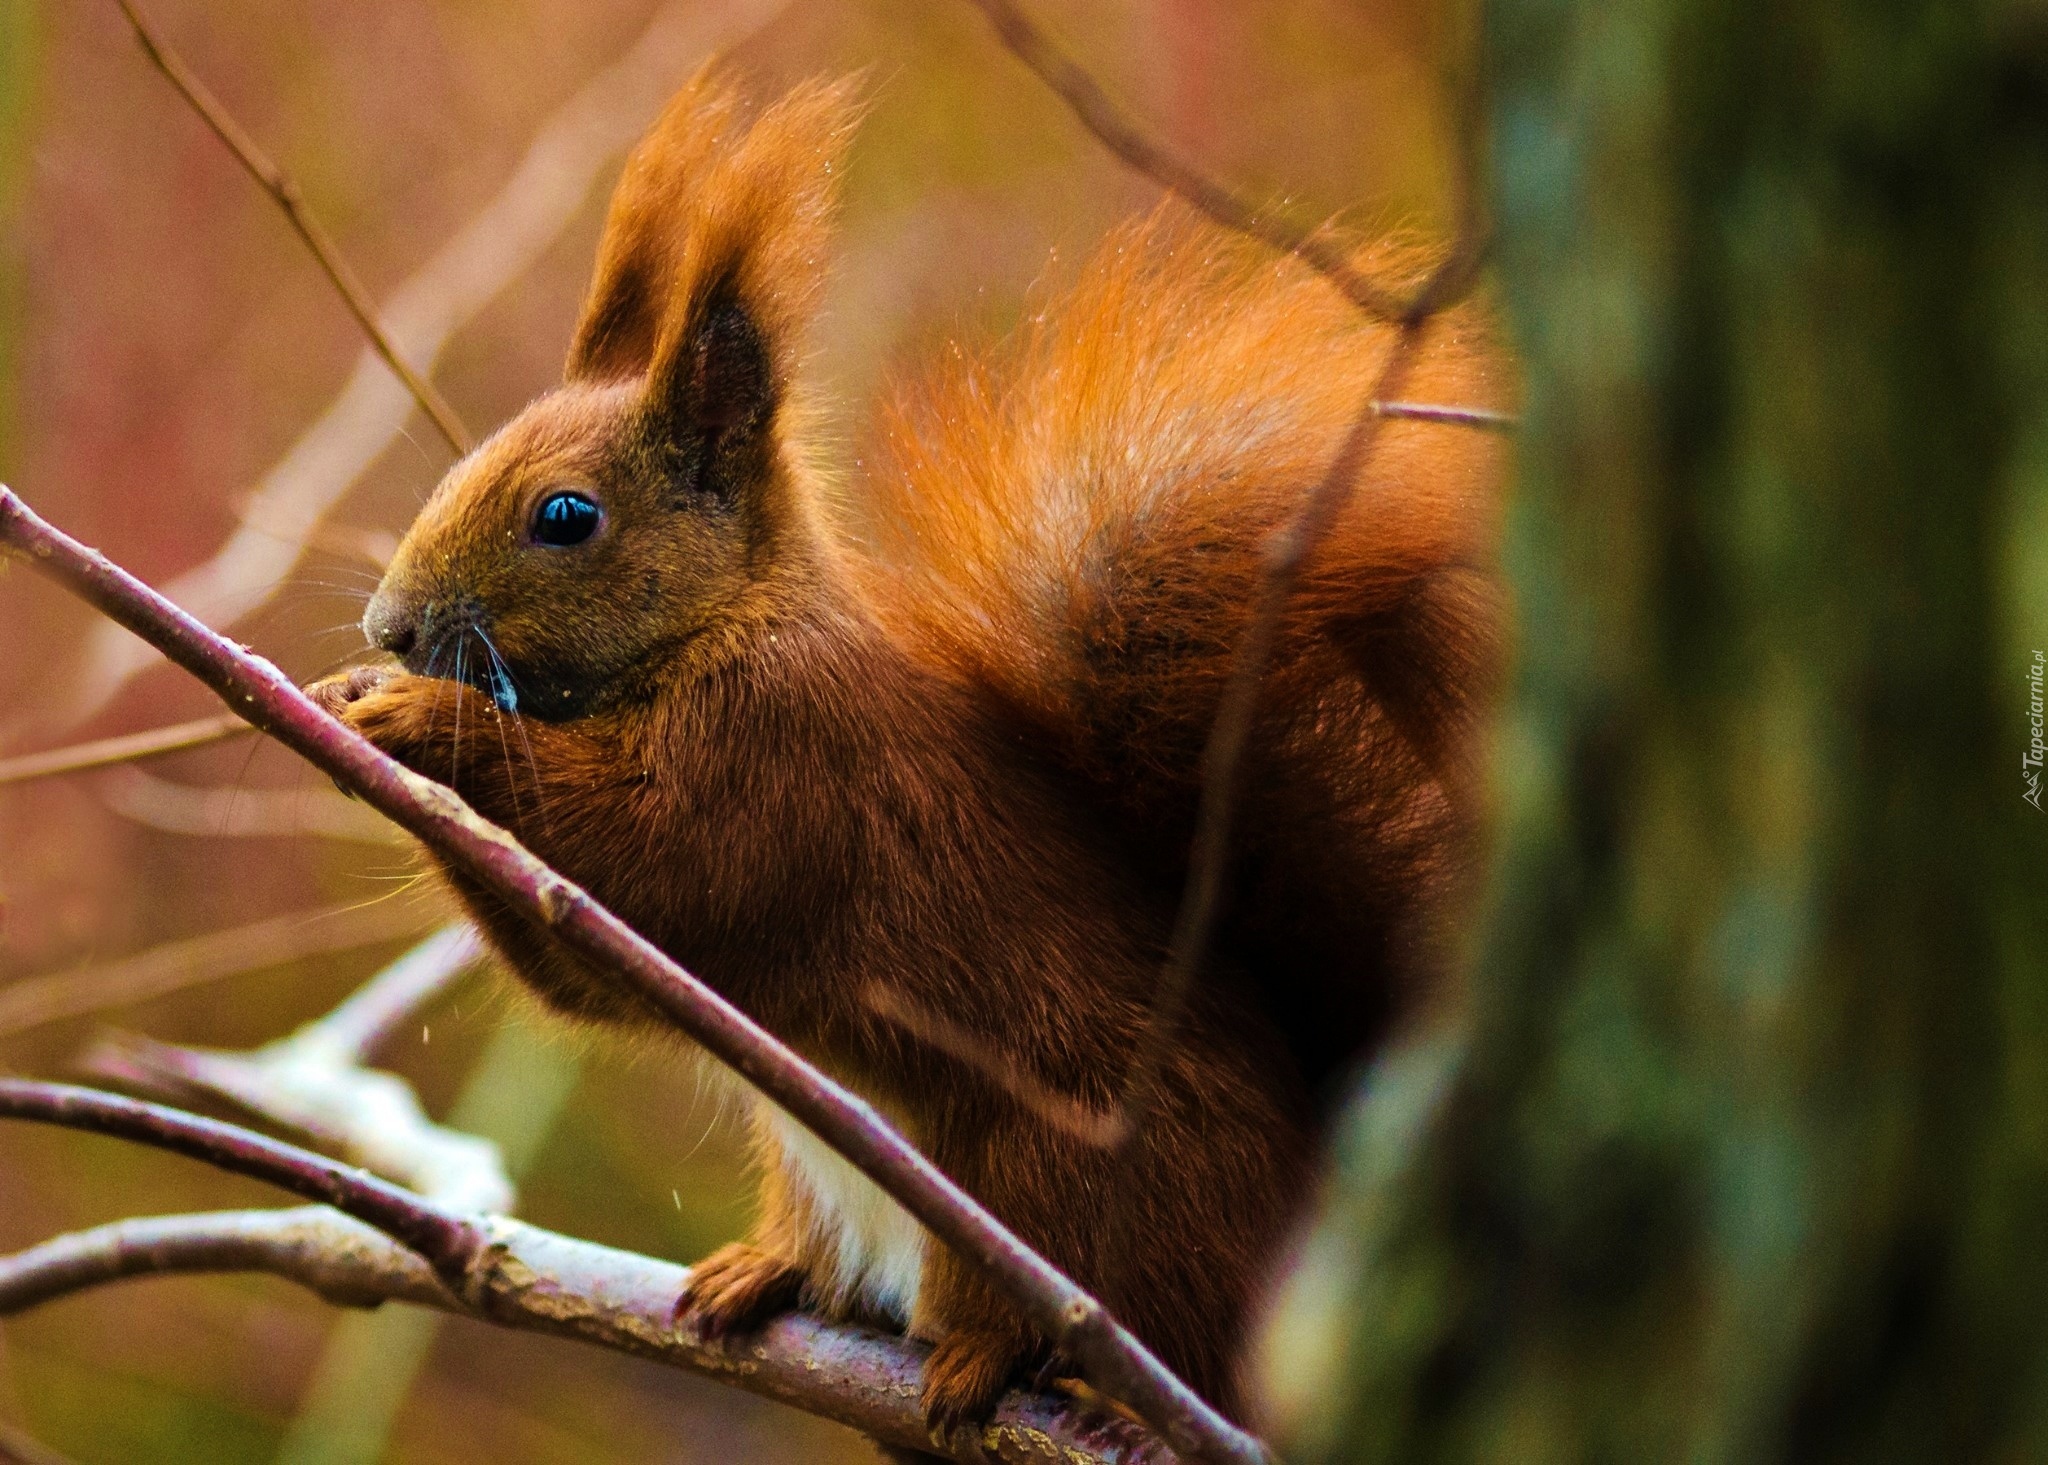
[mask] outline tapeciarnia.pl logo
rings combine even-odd
[[[2027,751],[2023,754],[2022,769],[2025,786],[2024,799],[2038,810],[2042,809],[2042,773],[2044,754],[2044,653],[2035,649],[2028,674],[2030,738]]]

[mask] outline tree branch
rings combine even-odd
[[[484,1243],[477,1222],[382,1179],[243,1128],[119,1095],[73,1085],[0,1077],[0,1116],[98,1133],[166,1149],[328,1204],[390,1235],[424,1258],[451,1285],[461,1286]]]
[[[1295,516],[1266,546],[1266,563],[1252,617],[1238,645],[1204,752],[1195,828],[1186,882],[1149,1019],[1125,1080],[1121,1108],[1121,1147],[1127,1148],[1141,1134],[1154,1101],[1157,1079],[1176,1037],[1181,1014],[1212,941],[1219,915],[1244,761],[1256,715],[1260,691],[1284,611],[1306,562],[1342,509],[1387,416],[1378,406],[1406,382],[1421,323],[1404,323],[1367,402],[1360,408],[1328,469]]]
[[[1459,108],[1458,230],[1452,249],[1411,296],[1403,299],[1362,276],[1337,242],[1259,210],[1152,138],[1012,0],[970,0],[987,16],[1003,43],[1066,103],[1081,124],[1125,163],[1183,198],[1218,224],[1299,258],[1324,276],[1366,316],[1398,325],[1398,335],[1374,389],[1359,409],[1331,465],[1292,520],[1272,537],[1251,621],[1243,633],[1204,752],[1195,833],[1186,880],[1151,1016],[1124,1082],[1119,1112],[1104,1123],[1126,1150],[1142,1132],[1157,1075],[1172,1045],[1182,1009],[1211,942],[1219,913],[1244,756],[1279,624],[1305,563],[1340,514],[1385,419],[1401,418],[1497,430],[1512,429],[1515,418],[1489,409],[1398,401],[1424,325],[1471,291],[1484,264],[1490,232],[1475,182],[1479,129],[1469,96]]]
[[[1212,942],[1219,916],[1244,763],[1264,678],[1282,619],[1302,570],[1343,511],[1385,420],[1410,418],[1498,428],[1513,422],[1485,409],[1410,404],[1400,400],[1425,328],[1434,316],[1460,302],[1475,287],[1486,259],[1491,231],[1477,184],[1480,131],[1469,96],[1459,111],[1458,231],[1449,251],[1410,297],[1396,303],[1375,288],[1369,299],[1345,290],[1360,310],[1399,326],[1392,348],[1329,467],[1294,516],[1265,545],[1265,564],[1251,620],[1234,651],[1232,666],[1203,753],[1195,829],[1186,879],[1149,1021],[1125,1079],[1121,1101],[1124,1148],[1141,1135],[1159,1073],[1175,1038],[1182,1010]],[[1119,144],[1089,119],[1093,111],[1112,107],[1093,80],[1054,48],[1008,0],[973,0],[992,16],[1007,42],[1054,87],[1113,149]],[[1220,222],[1301,255],[1283,237],[1214,212],[1199,197],[1189,196]],[[1346,281],[1313,257],[1301,256],[1344,289]],[[1109,119],[1136,138],[1135,126],[1115,116]],[[1218,188],[1193,174],[1196,186]]]
[[[365,1307],[392,1299],[460,1310],[454,1296],[421,1257],[373,1227],[321,1204],[301,1207],[130,1218],[52,1239],[0,1260],[0,1316],[8,1316],[90,1288],[129,1278],[192,1273],[262,1272],[293,1280],[338,1306]]]
[[[1182,1383],[1094,1299],[1028,1247],[888,1125],[871,1106],[818,1071],[595,901],[446,789],[405,768],[314,706],[276,667],[215,633],[104,558],[42,521],[11,490],[0,488],[0,542],[21,552],[36,567],[150,643],[220,693],[233,710],[303,755],[570,949],[614,974],[867,1175],[958,1255],[981,1269],[1048,1338],[1078,1361],[1090,1382],[1130,1406],[1184,1454],[1213,1461],[1264,1462],[1265,1449]]]
[[[169,942],[104,965],[53,971],[17,980],[0,989],[0,1039],[49,1023],[151,998],[267,966],[417,935],[429,921],[411,902],[383,899],[274,916],[248,925]]]
[[[209,1101],[226,1104],[300,1136],[320,1148],[458,1212],[511,1212],[516,1194],[498,1149],[489,1139],[433,1123],[426,1117],[411,1086],[399,1076],[362,1066],[366,1048],[383,1029],[427,1001],[482,954],[474,929],[458,924],[435,934],[366,984],[343,1005],[282,1039],[249,1052],[228,1052],[160,1043],[141,1035],[117,1032],[104,1036],[83,1059],[84,1071],[170,1103]]]
[[[309,209],[296,182],[271,160],[138,10],[132,0],[116,0],[148,57],[285,215],[336,290],[375,351],[399,379],[459,457],[469,452],[473,441],[454,410],[427,378],[414,370],[397,349],[379,319],[365,288],[340,254],[329,234]]]
[[[221,714],[178,724],[0,760],[0,786],[127,763],[210,744],[250,732],[249,724],[231,714]]]
[[[486,948],[474,927],[465,922],[443,926],[375,975],[336,1007],[301,1030],[294,1040],[303,1040],[317,1034],[320,1047],[351,1063],[361,1063],[416,1011],[447,988],[464,971],[484,958]]]
[[[1307,231],[1249,203],[1151,137],[1113,101],[1091,75],[1070,58],[1011,0],[971,0],[986,16],[1007,48],[1061,98],[1085,128],[1124,163],[1180,196],[1220,225],[1251,237],[1298,258],[1324,276],[1367,316],[1384,321],[1404,320],[1409,303],[1360,274],[1339,243],[1319,233]]]
[[[411,1302],[513,1329],[568,1337],[683,1368],[855,1428],[884,1444],[932,1450],[917,1403],[923,1344],[793,1313],[727,1344],[708,1344],[672,1326],[673,1305],[688,1280],[688,1269],[497,1217],[485,1222],[488,1244],[477,1253],[477,1277],[452,1290],[420,1258],[375,1229],[321,1206],[130,1219],[53,1239],[0,1261],[0,1316],[120,1279],[174,1274],[260,1272],[297,1282],[338,1306],[373,1306],[385,1300]],[[1033,1465],[1052,1459],[1076,1465],[1172,1465],[1175,1457],[1150,1436],[1120,1420],[1096,1418],[1057,1396],[1013,1391],[1004,1397],[977,1444],[987,1458]]]

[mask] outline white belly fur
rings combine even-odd
[[[757,1118],[780,1145],[787,1182],[811,1218],[815,1240],[822,1250],[837,1257],[836,1287],[828,1287],[842,1304],[857,1300],[867,1308],[907,1326],[915,1307],[928,1238],[920,1224],[869,1180],[802,1126],[764,1099],[756,1099]]]

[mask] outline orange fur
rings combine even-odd
[[[960,353],[885,409],[836,526],[807,458],[795,371],[852,110],[845,87],[807,86],[753,118],[701,77],[667,109],[621,179],[563,389],[536,403],[452,471],[411,530],[364,623],[408,668],[332,679],[318,694],[371,739],[463,795],[814,1061],[879,1104],[949,1173],[1116,1312],[1196,1389],[1236,1410],[1231,1358],[1252,1293],[1307,1185],[1319,1086],[1437,983],[1437,929],[1472,836],[1463,779],[1496,654],[1490,539],[1498,449],[1476,433],[1389,422],[1352,500],[1291,605],[1262,702],[1221,942],[1166,1059],[1152,1121],[1124,1153],[1056,1121],[1030,1094],[1110,1112],[1143,1035],[1184,870],[1202,743],[1259,581],[1262,543],[1318,480],[1391,343],[1313,276],[1169,210],[1121,230],[1008,352],[984,362]],[[931,1244],[801,1134],[762,1110],[763,1208],[753,1239],[706,1262],[689,1302],[707,1331],[743,1327],[796,1296],[835,1313],[889,1319],[935,1341],[924,1398],[935,1423],[975,1418],[1046,1345],[971,1267]],[[455,885],[518,973],[561,1009],[598,1020],[658,1025],[644,1004],[457,876]],[[1467,308],[1429,326],[1411,392],[1481,406],[1505,390],[1477,313]],[[603,507],[602,528],[570,549],[536,543],[535,507],[567,486]],[[1423,257],[1389,249],[1363,261],[1381,275],[1414,273]],[[948,1044],[926,1043],[887,1011],[923,1013]]]

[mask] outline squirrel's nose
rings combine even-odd
[[[414,618],[393,603],[393,599],[380,592],[372,597],[362,622],[362,629],[369,642],[402,658],[410,653],[416,640],[417,628]]]

